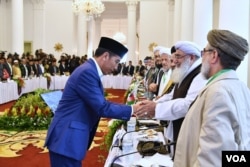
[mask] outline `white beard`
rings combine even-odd
[[[201,71],[202,75],[207,79],[211,78],[210,77],[209,74],[210,68],[209,63],[205,62],[202,63]]]
[[[189,59],[185,59],[183,63],[182,63],[180,67],[175,67],[175,68],[172,73],[172,76],[171,76],[174,83],[180,83],[184,78],[186,74],[191,66],[190,63],[191,65],[191,60]]]

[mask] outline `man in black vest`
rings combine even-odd
[[[174,54],[175,69],[173,71],[173,75],[172,79],[175,84],[174,89],[170,93],[163,96],[156,101],[144,101],[140,102],[142,106],[134,113],[139,117],[147,115],[147,117],[155,118],[159,120],[169,120],[170,124],[169,124],[165,135],[168,140],[176,142],[182,122],[187,112],[189,107],[192,102],[196,97],[199,92],[205,85],[207,81],[200,73],[201,65],[201,50],[199,46],[192,42],[186,41],[178,41],[174,46],[176,51]],[[173,158],[174,156],[174,150],[171,151]]]

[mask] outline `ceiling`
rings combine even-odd
[[[106,19],[126,19],[127,17],[127,6],[125,2],[103,2],[103,3],[105,7],[105,11],[101,14],[101,18]],[[136,9],[137,16],[137,20],[139,17],[139,2],[137,5],[137,11]]]
[[[101,35],[104,36],[112,37],[118,32],[122,32],[126,37],[127,35],[127,29],[128,25],[127,16],[127,6],[125,2],[126,1],[120,2],[104,2],[103,0],[103,3],[105,7],[105,11],[101,14],[100,18],[102,19],[101,31]],[[139,8],[139,2],[137,5],[136,13],[137,21],[139,18],[140,13]]]

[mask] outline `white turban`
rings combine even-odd
[[[166,48],[164,47],[159,50],[159,55],[166,54],[170,56],[171,54],[171,49],[170,48]]]
[[[196,55],[197,57],[201,57],[201,47],[194,43],[189,41],[180,41],[175,44],[175,48],[176,50],[180,50],[184,52],[186,54],[192,55]]]
[[[160,50],[160,49],[165,47],[162,46],[156,46],[153,51],[154,54],[155,52]]]

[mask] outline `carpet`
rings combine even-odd
[[[43,147],[46,136],[47,130],[40,130],[38,131],[24,131],[20,132],[12,131],[0,131],[0,161],[1,167],[49,167],[50,165],[48,151],[47,149]],[[83,166],[86,167],[92,166],[96,167],[100,167],[104,166],[105,161],[108,154],[108,152],[101,147],[103,142],[104,136],[108,131],[108,123],[109,119],[105,118],[102,118],[99,124],[96,134],[89,150],[83,162]],[[123,103],[125,90],[105,89],[108,94],[107,99],[113,102]],[[6,107],[10,107],[14,102],[7,103],[9,104],[0,105],[0,111],[3,111]]]

